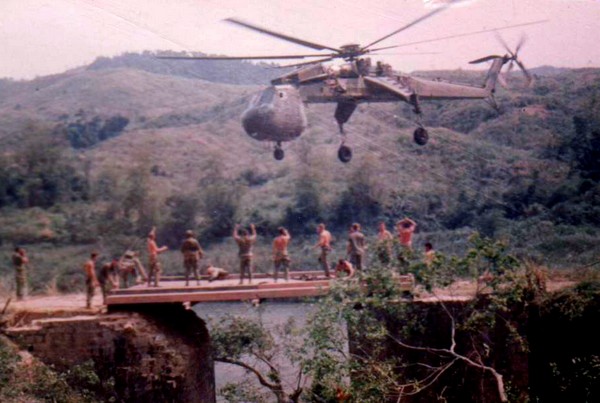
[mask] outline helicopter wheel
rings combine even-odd
[[[349,146],[342,145],[338,150],[338,157],[340,161],[344,163],[348,163],[352,158],[352,150]]]
[[[285,155],[284,150],[279,147],[276,147],[273,154],[275,159],[279,161],[283,159]]]
[[[421,146],[423,146],[428,143],[429,137],[427,130],[422,127],[418,127],[414,132],[413,137],[415,143]]]

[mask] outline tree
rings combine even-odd
[[[416,401],[434,401],[442,397],[448,401],[473,401],[472,394],[481,395],[481,401],[508,401],[506,374],[510,374],[511,383],[516,383],[514,369],[502,361],[502,352],[524,355],[526,350],[522,329],[515,323],[514,312],[524,313],[524,303],[531,297],[525,275],[519,272],[516,260],[507,254],[504,244],[474,235],[471,239],[472,249],[463,257],[447,258],[439,254],[430,266],[414,260],[410,269],[429,293],[433,301],[429,304],[407,304],[394,274],[387,268],[371,265],[360,281],[340,284],[319,304],[320,308],[310,323],[312,346],[318,359],[309,367],[315,374],[329,374],[318,377],[319,383],[313,383],[314,392],[326,399],[335,399],[341,389],[356,402],[412,401],[410,396],[415,396]],[[478,285],[471,299],[457,302],[440,293],[439,288],[466,276],[474,279]],[[346,326],[349,332],[349,351],[345,352],[339,340]],[[486,282],[477,282],[478,278],[486,274]]]
[[[303,370],[303,363],[306,353],[300,340],[299,335],[301,331],[297,326],[292,317],[272,333],[265,327],[261,321],[231,316],[212,323],[211,334],[211,339],[213,347],[214,360],[241,367],[256,378],[260,385],[269,390],[278,403],[299,402],[307,379]],[[238,396],[242,395],[249,396],[258,394],[250,384],[228,385],[223,392],[228,397],[233,390]],[[295,365],[296,381],[291,385],[285,383],[282,378],[284,364],[281,359],[286,359],[288,365]],[[237,401],[230,397],[229,401]]]

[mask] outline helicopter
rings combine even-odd
[[[516,64],[521,70],[530,84],[533,79],[518,57],[518,53],[524,42],[523,37],[514,51],[498,36],[507,53],[503,55],[491,55],[469,62],[473,64],[492,62],[482,86],[476,86],[419,78],[394,71],[390,65],[381,62],[371,63],[371,58],[365,55],[373,55],[377,52],[406,45],[373,47],[381,42],[448,8],[451,2],[424,15],[394,31],[364,46],[357,44],[348,44],[338,47],[327,46],[281,33],[235,18],[227,18],[225,21],[260,33],[319,51],[329,51],[329,53],[263,56],[157,56],[164,59],[207,60],[230,60],[313,59],[308,61],[282,66],[295,68],[290,72],[271,80],[271,85],[252,98],[242,116],[242,125],[246,133],[255,140],[274,142],[274,158],[281,161],[285,156],[281,143],[296,140],[305,130],[308,123],[303,105],[313,103],[337,103],[334,115],[342,141],[337,152],[340,162],[347,163],[352,159],[352,148],[348,145],[344,127],[360,103],[395,102],[402,101],[411,105],[416,116],[416,128],[413,134],[414,142],[423,147],[428,141],[429,135],[422,122],[421,100],[485,99],[493,106],[497,107],[494,97],[497,81],[502,79],[499,75],[504,65],[509,64],[508,71]],[[540,23],[544,20],[494,29],[490,29],[454,36],[462,36],[486,32],[495,32],[499,30]],[[346,62],[339,66],[327,66],[322,64],[335,59],[342,59]],[[412,42],[421,43],[431,41]]]

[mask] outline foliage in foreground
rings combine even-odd
[[[407,268],[397,264],[372,266],[359,279],[340,281],[326,298],[321,299],[309,323],[299,329],[290,326],[272,333],[260,322],[234,317],[218,324],[212,332],[217,353],[215,359],[242,366],[256,377],[265,389],[249,383],[229,385],[220,393],[230,401],[239,401],[234,396],[244,396],[247,402],[265,401],[258,394],[267,391],[279,401],[337,402],[456,401],[488,402],[525,401],[541,396],[536,386],[536,379],[529,379],[524,361],[546,372],[561,385],[560,395],[597,396],[595,382],[600,376],[597,352],[584,358],[580,350],[570,361],[568,355],[552,356],[552,361],[529,358],[540,350],[539,342],[528,330],[528,323],[540,323],[544,310],[564,308],[569,311],[557,316],[569,319],[591,312],[599,301],[596,276],[585,286],[565,293],[562,304],[546,293],[545,272],[533,264],[520,262],[506,252],[506,244],[475,235],[470,238],[471,248],[463,257],[448,257],[438,254],[432,264],[424,265],[414,254],[406,256]],[[406,291],[398,287],[397,276],[399,271],[411,271],[420,281],[422,297],[429,296],[431,303],[408,304]],[[451,300],[455,295],[445,287],[460,279],[470,279],[477,285],[467,299]],[[272,364],[283,359],[294,368],[299,383],[282,380],[282,368]],[[551,323],[540,332],[552,331]]]
[[[15,346],[3,338],[0,338],[0,402],[39,402],[82,403],[116,402],[113,379],[101,380],[95,371],[94,363],[90,361],[74,366],[63,372],[58,371],[45,365],[28,355],[19,355]]]

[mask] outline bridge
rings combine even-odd
[[[244,284],[239,284],[239,274],[230,274],[227,279],[210,282],[203,276],[200,285],[196,285],[196,281],[191,279],[189,287],[185,285],[185,280],[182,276],[167,277],[161,278],[160,287],[149,287],[145,284],[136,285],[128,288],[114,290],[107,296],[106,301],[107,307],[123,305],[188,302],[193,304],[207,302],[248,301],[253,300],[316,297],[326,294],[335,278],[328,279],[324,276],[322,271],[299,271],[291,272],[289,281],[280,278],[276,283],[269,274],[254,274],[251,285],[245,278]],[[412,290],[414,283],[412,276],[401,276],[400,285],[407,290]]]

